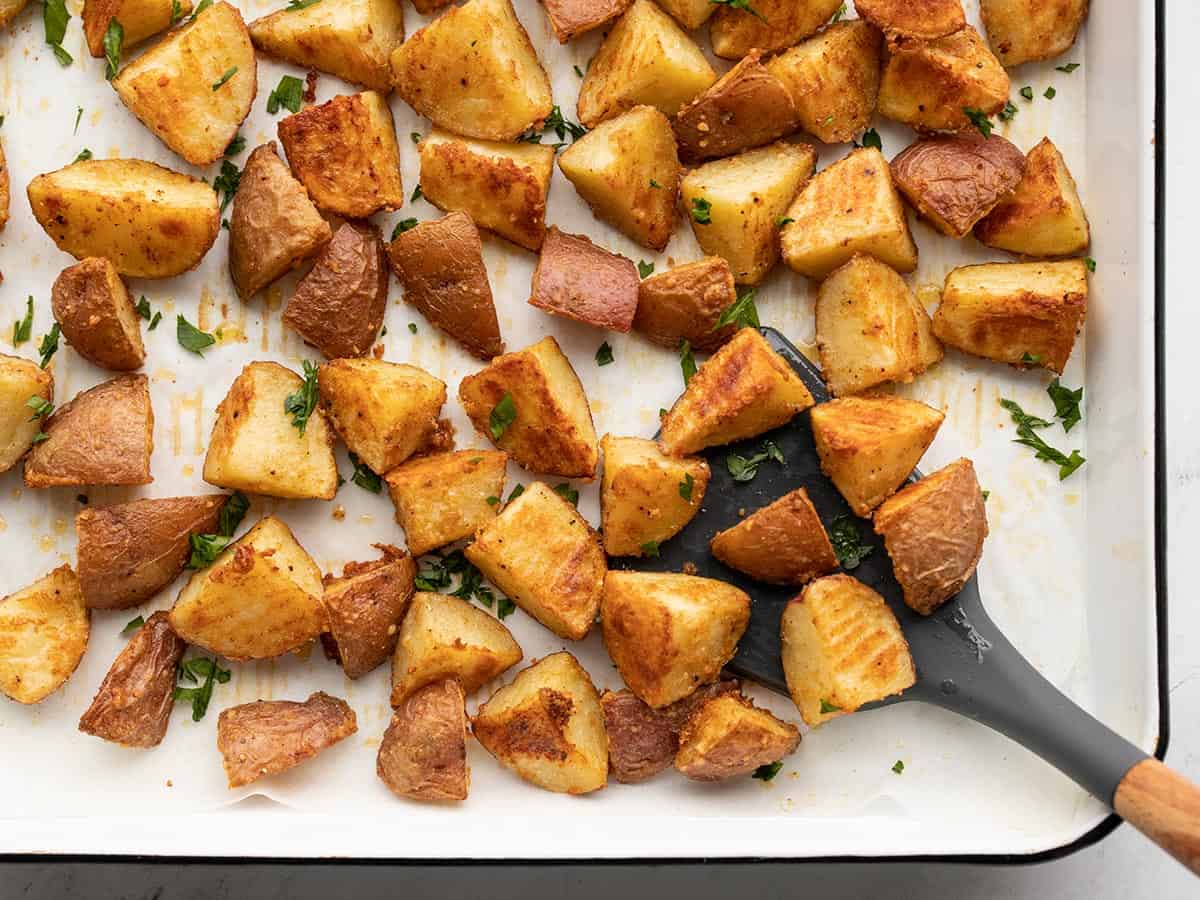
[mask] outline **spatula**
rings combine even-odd
[[[879,592],[893,609],[907,638],[918,673],[916,684],[903,693],[863,708],[913,701],[933,703],[989,726],[1044,758],[1194,871],[1200,875],[1200,789],[1102,724],[1066,697],[1027,662],[989,618],[982,603],[977,576],[932,615],[924,618],[905,605],[885,549],[867,521],[856,520],[832,482],[821,472],[807,412],[780,429],[748,441],[707,451],[712,474],[702,509],[681,534],[661,545],[659,557],[637,560],[635,567],[652,571],[688,571],[738,585],[753,598],[751,620],[728,670],[784,694],[788,693],[780,657],[780,618],[785,605],[798,590],[761,584],[717,561],[708,550],[712,535],[741,521],[742,516],[803,485],[827,528],[837,516],[848,515],[858,523],[862,543],[876,547],[851,574]],[[763,328],[764,337],[796,371],[819,404],[830,398],[817,368],[776,330]],[[761,449],[765,439],[776,443],[786,462],[764,461],[752,482],[736,484],[724,460],[732,452],[748,457]],[[836,720],[822,727],[837,727]]]

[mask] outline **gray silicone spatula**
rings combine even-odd
[[[880,592],[895,612],[910,646],[918,675],[913,688],[871,706],[913,701],[930,702],[992,727],[1051,763],[1200,875],[1200,789],[1121,737],[1072,702],[1029,664],[986,615],[977,578],[927,618],[905,606],[886,551],[867,521],[859,521],[862,542],[876,547],[851,574]],[[743,443],[712,449],[707,454],[712,473],[702,509],[682,533],[661,546],[659,557],[639,560],[632,565],[651,571],[690,571],[738,585],[752,597],[751,620],[728,670],[785,694],[787,690],[780,655],[780,619],[784,606],[798,590],[765,585],[723,565],[708,552],[712,535],[741,521],[740,511],[751,512],[802,485],[827,527],[839,515],[853,515],[838,491],[820,469],[807,412],[782,428]],[[795,369],[819,404],[829,398],[818,369],[777,331],[764,327],[764,337]],[[782,451],[786,463],[764,462],[750,483],[735,483],[724,461],[730,452],[748,456],[760,449],[764,440],[772,440]]]

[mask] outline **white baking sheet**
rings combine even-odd
[[[0,850],[263,855],[471,856],[804,855],[1034,851],[1068,842],[1102,817],[1104,809],[1051,768],[994,733],[937,709],[911,704],[843,718],[808,736],[777,779],[700,787],[670,773],[639,787],[617,785],[586,799],[553,796],[518,781],[471,742],[472,797],[458,808],[433,808],[397,800],[374,776],[374,756],[389,715],[386,666],[353,683],[320,654],[232,666],[233,681],[217,688],[207,719],[195,724],[181,703],[164,744],[152,751],[125,750],[79,733],[75,725],[124,640],[119,633],[130,617],[172,604],[178,584],[136,612],[95,613],[87,656],[65,688],[35,708],[0,701],[0,786],[6,799]],[[1088,381],[1086,420],[1066,437],[1056,426],[1050,441],[1090,459],[1067,483],[1011,440],[1014,429],[996,401],[1006,395],[1036,414],[1050,411],[1043,373],[1020,373],[948,351],[945,362],[901,391],[947,410],[946,423],[922,465],[927,472],[963,453],[972,457],[989,496],[990,536],[979,572],[986,605],[997,622],[1050,679],[1144,748],[1155,740],[1152,562],[1148,524],[1152,300],[1146,194],[1150,137],[1148,63],[1147,14],[1104,4],[1074,49],[1061,59],[1012,72],[1017,117],[997,129],[1026,150],[1048,133],[1064,153],[1092,218],[1097,262],[1087,339],[1079,340],[1063,381],[1073,387]],[[0,237],[0,340],[30,294],[36,298],[34,340],[16,351],[28,356],[50,324],[49,285],[71,259],[58,251],[30,215],[23,188],[34,175],[68,164],[84,146],[98,156],[141,157],[212,179],[218,168],[192,169],[167,150],[124,109],[103,79],[103,62],[88,57],[76,17],[64,43],[77,62],[62,69],[42,41],[40,5],[19,17],[0,48],[0,109],[13,189],[12,219]],[[143,488],[88,490],[91,504],[208,491],[199,475],[216,405],[243,364],[270,358],[294,367],[316,355],[281,325],[281,307],[295,282],[289,277],[250,304],[238,302],[227,274],[224,230],[198,270],[179,279],[131,284],[165,319],[146,339],[155,422],[154,483]],[[486,237],[484,251],[504,337],[512,350],[553,333],[571,357],[591,400],[598,433],[649,435],[682,386],[677,357],[634,336],[612,335],[544,315],[525,304],[534,255]],[[260,698],[301,699],[317,688],[346,698],[358,713],[359,733],[296,770],[237,791],[227,791],[214,741],[219,709]],[[16,470],[0,477],[0,593],[15,590],[74,555],[75,490],[26,491]],[[403,543],[389,501],[347,483],[332,503],[256,499],[247,520],[278,512],[326,572],[374,555],[372,542]],[[460,446],[483,446],[454,399],[458,380],[479,366],[407,307],[393,281],[384,358],[423,366],[446,381]],[[662,269],[701,255],[685,222],[658,258],[598,221],[556,170],[547,221]],[[581,69],[600,41],[596,34],[560,48],[535,0],[517,0],[517,10],[552,75],[555,99],[572,119]],[[811,351],[813,288],[781,265],[757,294],[761,319]],[[910,282],[932,310],[945,271],[963,262],[1007,258],[968,241],[957,245],[915,222],[922,263]],[[282,74],[302,71],[264,59],[258,65],[259,98],[242,131],[250,148],[276,136],[264,102]],[[53,363],[59,402],[107,377],[65,347]],[[418,182],[417,157],[408,135],[428,128],[402,101],[392,99],[407,192]],[[565,645],[519,611],[507,620],[529,660]],[[602,688],[620,685],[597,634],[570,646]],[[223,339],[201,359],[182,351],[173,337],[176,312]],[[387,232],[400,217],[436,218],[440,212],[420,200],[379,221]],[[908,130],[877,122],[889,158],[911,140]],[[579,483],[582,511],[598,524],[596,486]],[[324,74],[317,86],[318,102],[353,89]],[[515,848],[505,834],[517,818],[538,841]],[[755,691],[777,714],[799,721],[787,700]],[[1109,127],[1088,118],[1089,100],[1122,121]],[[599,369],[592,356],[607,338],[616,364]],[[243,2],[248,21],[279,3]],[[822,148],[821,166],[846,153],[845,145]],[[1053,70],[1065,60],[1085,63],[1074,75]],[[377,825],[402,824],[403,834],[389,840]],[[1024,83],[1034,86],[1034,102],[1017,97]],[[408,8],[409,34],[425,22]],[[1121,59],[1095,47],[1122,45]]]

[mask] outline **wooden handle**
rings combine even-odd
[[[1124,819],[1194,872],[1200,876],[1200,787],[1152,757],[1133,766],[1120,782],[1115,793],[1114,809]]]

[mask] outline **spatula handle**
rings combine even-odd
[[[1114,809],[1124,819],[1194,872],[1200,876],[1200,787],[1154,758],[1148,758],[1131,768],[1118,785],[1114,799]]]

